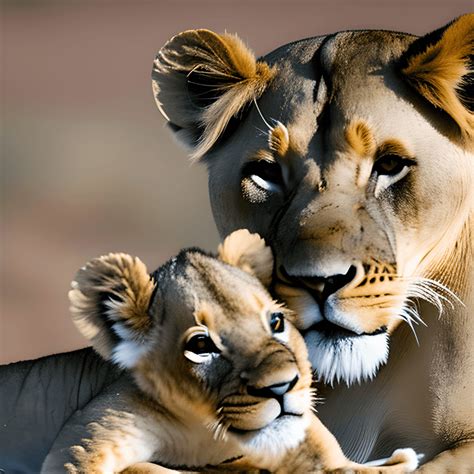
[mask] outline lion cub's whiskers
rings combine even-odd
[[[317,409],[317,405],[321,405],[324,404],[324,398],[320,397],[317,396],[317,390],[312,388],[310,392],[311,407],[311,411],[315,414],[319,413],[318,412]]]
[[[223,421],[223,417],[219,415],[218,419],[215,421],[209,424],[208,427],[213,433],[213,438],[217,441],[224,440],[226,436],[229,425]]]

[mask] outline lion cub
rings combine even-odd
[[[79,271],[69,294],[74,322],[102,356],[122,366],[125,374],[105,394],[94,399],[63,428],[43,466],[43,472],[113,473],[131,468],[134,473],[144,468],[132,465],[149,461],[170,468],[186,470],[236,470],[263,469],[279,472],[317,472],[338,468],[358,471],[406,470],[416,467],[416,456],[412,450],[399,450],[387,462],[393,466],[372,468],[351,463],[344,456],[335,439],[312,413],[312,375],[303,339],[293,325],[291,312],[272,299],[264,287],[270,281],[273,265],[272,253],[259,236],[243,230],[232,233],[219,248],[219,259],[196,249],[185,250],[150,275],[141,260],[124,254],[111,254],[93,260]],[[150,464],[147,472],[165,472],[169,469]]]

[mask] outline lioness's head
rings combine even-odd
[[[160,51],[154,63],[153,81],[156,100],[174,132],[208,168],[210,196],[215,219],[222,236],[242,226],[262,235],[273,247],[276,258],[275,290],[298,315],[298,326],[304,332],[313,366],[326,381],[344,380],[348,383],[372,377],[388,357],[389,336],[403,319],[411,325],[419,317],[411,301],[422,297],[441,307],[443,300],[452,298],[448,288],[462,295],[472,275],[472,230],[474,122],[473,86],[474,15],[467,15],[424,37],[381,31],[346,32],[293,42],[258,60],[236,37],[200,30],[184,32],[170,40]]]
[[[197,249],[185,250],[150,275],[140,260],[124,254],[111,254],[93,260],[78,272],[70,294],[71,307],[75,324],[104,358],[110,359],[129,370],[141,388],[167,410],[185,423],[192,422],[205,423],[220,436],[230,436],[250,449],[254,446],[269,451],[264,455],[281,452],[298,444],[303,438],[311,406],[311,371],[303,339],[291,323],[292,313],[271,298],[260,281],[268,283],[273,265],[272,253],[261,238],[246,231],[236,231],[221,244],[217,259]]]

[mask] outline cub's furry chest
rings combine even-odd
[[[242,448],[230,436],[224,440],[216,440],[211,426],[216,420],[209,420],[209,428],[197,420],[178,420],[174,423],[165,417],[157,420],[155,416],[149,429],[155,432],[157,449],[152,457],[153,461],[161,465],[177,469],[202,469],[206,467],[213,466],[239,459],[243,456]]]

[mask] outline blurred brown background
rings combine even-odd
[[[198,165],[190,166],[184,151],[175,144],[165,128],[151,94],[150,70],[155,51],[172,35],[185,29],[204,27],[220,31],[237,32],[259,55],[289,41],[344,29],[377,28],[406,31],[421,34],[441,26],[460,14],[473,10],[473,0],[189,0],[123,1],[119,0],[73,1],[14,0],[1,2],[1,124],[1,251],[0,364],[81,347],[86,345],[71,323],[68,312],[67,291],[75,271],[89,259],[110,251],[123,251],[140,256],[152,270],[184,246],[196,245],[213,250],[218,240],[208,203],[205,170]]]

